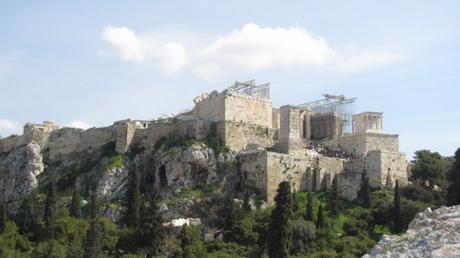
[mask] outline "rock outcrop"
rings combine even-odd
[[[5,201],[12,202],[20,199],[38,186],[38,182],[37,178],[44,170],[43,158],[41,152],[41,147],[37,144],[31,143],[16,148],[10,152],[5,154],[4,158],[0,160],[0,190]]]
[[[423,212],[418,214],[410,224],[407,232],[400,236],[389,236],[385,235],[371,251],[370,254],[363,255],[363,258],[394,258],[398,257],[417,258],[429,257],[436,258],[447,258],[460,257],[460,206],[453,206],[451,207],[442,207],[433,211],[429,208]]]

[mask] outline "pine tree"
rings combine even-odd
[[[149,206],[142,209],[141,217],[140,222],[142,226],[138,228],[139,244],[142,248],[142,249],[147,251],[147,257],[151,257],[160,254],[160,249],[162,245],[165,234],[162,224],[163,222],[162,217],[159,211],[158,202],[159,198],[156,192],[153,192],[152,196],[150,197]]]
[[[309,191],[307,198],[306,215],[306,220],[314,222],[313,221],[313,194],[310,192]]]
[[[243,201],[243,205],[242,206],[243,212],[247,213],[251,212],[252,209],[250,203],[249,193],[247,192],[246,191],[244,197]]]
[[[53,179],[50,183],[48,190],[44,211],[44,215],[43,219],[45,223],[45,235],[47,239],[53,239],[55,234],[55,226],[54,222],[55,218],[56,200],[56,189]]]
[[[333,179],[331,189],[331,204],[330,213],[332,217],[338,216],[341,208],[338,185],[338,178],[336,174]]]
[[[0,235],[4,231],[7,218],[7,206],[6,202],[3,201],[0,205]]]
[[[458,148],[455,153],[455,159],[451,169],[450,170],[448,174],[448,179],[449,183],[447,197],[448,205],[459,205],[460,203],[460,148]]]
[[[100,226],[97,220],[98,215],[98,211],[96,194],[92,192],[90,202],[90,228],[87,233],[85,244],[84,253],[84,258],[93,258],[98,257],[101,251],[101,242],[100,244],[101,231]]]
[[[293,204],[292,195],[290,189],[290,183],[285,181],[280,183],[277,192],[275,199],[275,203],[276,205],[271,214],[271,221],[268,242],[268,249],[269,257],[274,258],[283,258],[288,257],[291,238],[290,219],[292,214]]]
[[[318,210],[317,218],[316,223],[316,228],[319,228],[317,229],[324,227],[325,221],[323,210],[323,208],[322,204],[320,204]]]
[[[399,186],[399,182],[400,181],[396,180],[396,184],[394,190],[394,201],[393,220],[393,229],[394,233],[399,233],[403,231],[403,223],[401,211],[401,204]]]
[[[80,218],[82,217],[81,210],[81,202],[80,191],[78,187],[76,185],[73,190],[71,203],[70,210],[70,215],[76,218]]]
[[[131,228],[135,228],[139,226],[140,216],[141,194],[140,195],[139,179],[137,169],[132,168],[129,178],[129,183],[128,188],[126,194],[126,210],[124,216],[123,221],[125,225]]]
[[[15,218],[16,224],[18,225],[20,233],[27,236],[30,240],[37,240],[38,234],[37,236],[38,226],[38,218],[37,209],[36,205],[38,202],[36,194],[37,194],[35,190],[30,193],[24,198],[19,208]]]
[[[358,197],[361,201],[363,207],[366,208],[370,208],[371,206],[370,193],[370,189],[369,178],[365,173],[362,177],[361,184],[361,188],[359,192],[358,193]]]

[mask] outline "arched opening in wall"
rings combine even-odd
[[[167,181],[165,165],[162,165],[161,167],[160,165],[159,172],[160,186],[162,187],[166,187],[168,183]]]
[[[155,181],[155,176],[154,171],[156,171],[156,167],[154,165],[152,170],[148,170],[145,177],[145,181],[148,188],[149,186],[149,188],[154,185]]]

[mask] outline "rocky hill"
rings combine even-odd
[[[418,214],[411,223],[407,232],[400,236],[393,235],[389,236],[385,235],[371,251],[370,254],[363,255],[363,258],[377,258],[408,257],[420,258],[424,257],[441,258],[447,258],[460,257],[460,206],[454,206],[450,207],[442,207],[433,211],[429,208],[423,212]]]

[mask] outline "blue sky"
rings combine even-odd
[[[21,132],[22,123],[50,120],[62,125],[91,126],[109,125],[114,121],[126,118],[149,119],[165,114],[175,113],[193,106],[193,96],[215,89],[221,90],[234,82],[255,79],[258,83],[270,82],[273,105],[303,103],[320,98],[322,93],[341,94],[357,98],[356,111],[384,111],[384,128],[387,132],[400,134],[401,149],[411,157],[414,150],[427,148],[450,156],[460,144],[460,110],[458,101],[460,94],[460,3],[456,1],[291,1],[229,1],[225,3],[214,1],[56,1],[12,1],[0,0],[0,136]]]

